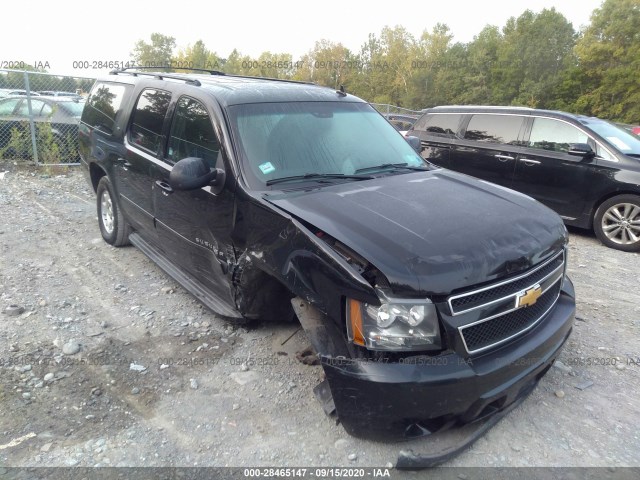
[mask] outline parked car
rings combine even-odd
[[[26,90],[18,89],[0,89],[0,98],[11,96],[18,96],[27,95],[28,92]],[[39,96],[40,94],[36,92],[31,92],[29,93],[33,96]]]
[[[59,145],[61,156],[77,155],[77,129],[84,104],[83,102],[62,97],[47,97],[41,96],[30,99],[24,96],[17,96],[0,99],[0,148],[7,147],[11,140],[16,135],[26,138],[30,128],[29,117],[29,100],[31,104],[31,111],[36,127],[46,125],[50,126],[50,131],[53,136],[52,141]],[[10,152],[17,155],[23,155],[31,149],[30,141],[21,142],[24,151]]]
[[[574,289],[565,272],[567,232],[559,216],[531,198],[426,163],[377,111],[359,98],[313,84],[253,77],[119,71],[95,81],[83,113],[79,134],[80,151],[87,180],[96,193],[98,226],[104,241],[115,246],[134,244],[210,309],[230,321],[281,321],[298,318],[320,359],[327,378],[316,391],[328,411],[334,410],[345,429],[353,435],[387,441],[415,437],[493,416],[494,421],[527,396],[554,361],[572,330],[575,307]],[[423,466],[444,460],[411,456],[407,463]]]
[[[455,106],[431,108],[419,119],[407,135],[419,137],[421,144],[421,155],[434,164],[479,178],[529,195],[556,211],[568,225],[594,230],[601,242],[610,247],[627,251],[640,251],[640,139],[605,120],[562,112],[513,107]]]
[[[71,98],[73,99],[82,100],[83,98],[82,96],[74,92],[60,91],[40,91],[39,94],[44,96],[65,97]]]
[[[418,115],[414,116],[403,114],[383,114],[392,125],[404,136],[407,132],[413,125],[417,119]]]
[[[637,136],[640,136],[640,126],[636,125],[621,123],[617,123],[616,121],[615,125],[627,131],[632,133]]]

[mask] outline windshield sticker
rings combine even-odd
[[[274,166],[270,162],[266,162],[260,165],[259,164],[259,168],[264,175],[266,175],[275,171],[276,170]]]
[[[622,151],[627,151],[631,150],[631,147],[625,143],[625,142],[618,138],[616,137],[610,136],[605,138],[609,141]]]

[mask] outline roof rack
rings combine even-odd
[[[225,74],[225,76],[233,78],[253,79],[260,80],[265,80],[277,82],[292,83],[298,84],[317,85],[313,82],[302,81],[300,80],[282,79],[269,77],[253,76],[244,75],[230,74]]]
[[[138,70],[153,69],[157,70],[158,67],[128,67],[117,70],[112,70],[109,75],[127,74],[135,77],[140,76],[149,76],[161,80],[166,78],[170,79],[181,80],[189,84],[196,86],[201,86],[201,82],[197,79],[178,74],[177,76],[170,73],[154,72],[143,72]],[[224,73],[212,70],[194,69],[186,69],[189,70],[199,70],[206,71],[212,75],[225,75]]]
[[[201,86],[201,83],[198,79],[181,74],[173,75],[171,73],[153,72],[143,72],[139,70],[157,70],[163,68],[170,68],[178,70],[183,70],[205,72],[215,76],[222,76],[234,78],[238,78],[258,80],[266,80],[270,81],[301,84],[316,85],[315,83],[303,81],[286,79],[282,79],[267,77],[239,75],[233,74],[227,74],[221,71],[195,68],[181,67],[137,67],[133,66],[111,71],[109,75],[128,74],[134,76],[149,76],[161,80],[165,78],[180,80],[196,86]]]
[[[131,67],[126,67],[119,70],[119,71],[136,70],[150,70],[165,69],[170,68],[174,70],[184,70],[193,71],[206,72],[212,75],[226,75],[225,73],[217,70],[213,70],[198,68],[183,67],[165,66],[166,67],[160,66],[135,66]]]

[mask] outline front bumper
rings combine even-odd
[[[515,340],[501,347],[472,358],[453,353],[434,357],[413,357],[402,363],[391,363],[322,357],[322,362],[331,390],[338,417],[348,433],[357,437],[384,441],[409,439],[426,435],[457,425],[470,423],[487,418],[505,409],[529,393],[551,366],[559,354],[572,329],[575,312],[575,296],[573,286],[566,278],[561,293],[555,306],[534,328]]]

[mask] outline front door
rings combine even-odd
[[[124,211],[136,230],[142,231],[148,240],[155,241],[155,231],[153,223],[153,209],[151,167],[156,162],[163,146],[163,131],[165,120],[171,97],[170,93],[162,90],[147,88],[140,93],[137,102],[126,138],[124,155],[117,160],[114,165],[114,177],[119,198],[119,204]]]
[[[581,216],[590,193],[600,180],[600,170],[592,159],[588,159],[568,154],[569,145],[573,143],[589,143],[589,138],[587,134],[573,125],[558,119],[542,117],[534,117],[532,123],[530,133],[523,149],[516,162],[513,187],[516,190],[531,196],[549,207],[567,220],[574,220]]]
[[[233,220],[234,193],[227,187],[213,189],[209,186],[189,191],[174,190],[170,186],[169,178],[172,167],[177,161],[189,157],[203,158],[211,168],[225,168],[219,141],[215,133],[211,116],[202,102],[188,96],[183,96],[178,99],[171,123],[164,161],[153,166],[154,211],[157,231],[161,246],[169,258],[186,270],[208,288],[226,300],[231,300],[230,285],[226,276],[233,253],[230,236]]]

